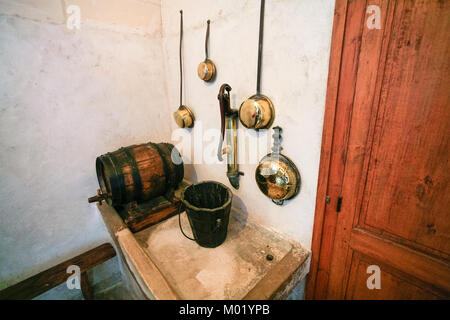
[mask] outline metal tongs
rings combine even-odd
[[[230,108],[230,97],[229,92],[232,90],[229,84],[223,84],[220,88],[218,96],[220,106],[221,120],[221,134],[217,153],[219,161],[223,161],[222,155],[226,153],[227,161],[227,176],[231,184],[235,189],[239,189],[239,176],[244,174],[238,170],[237,155],[237,127],[238,111]],[[222,148],[225,137],[225,128],[226,130],[226,146]]]

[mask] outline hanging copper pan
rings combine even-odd
[[[261,71],[262,53],[263,41],[264,19],[264,11],[265,1],[261,0],[259,36],[258,55],[257,78],[257,90],[256,94],[247,99],[241,105],[239,111],[239,117],[241,122],[245,127],[257,130],[270,128],[274,120],[275,114],[274,107],[270,99],[261,93],[260,83],[261,81]]]
[[[273,128],[274,132],[273,136],[274,140],[272,152],[264,157],[260,162],[255,172],[255,178],[259,189],[277,205],[282,205],[285,201],[293,198],[300,192],[301,179],[300,174],[295,164],[286,156],[281,153],[281,136],[282,128],[277,126]]]
[[[182,104],[182,87],[183,83],[182,52],[183,27],[183,13],[180,9],[180,40],[179,51],[180,73],[180,105],[177,111],[173,114],[175,121],[180,128],[192,128],[194,125],[195,118],[193,113],[191,109],[187,106]]]

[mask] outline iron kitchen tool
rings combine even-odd
[[[210,82],[214,80],[215,78],[216,72],[216,68],[214,64],[209,58],[209,47],[208,47],[210,28],[210,20],[207,20],[207,28],[205,42],[205,60],[198,65],[198,69],[197,70],[199,78],[206,82]]]
[[[177,111],[175,111],[173,115],[175,120],[177,124],[180,128],[193,128],[195,119],[193,112],[189,107],[182,104],[182,86],[183,82],[182,61],[182,50],[183,28],[183,13],[180,9],[180,37],[179,52],[180,74],[180,105]]]
[[[229,92],[231,91],[231,87],[227,84],[223,84],[220,88],[218,96],[220,106],[221,120],[221,133],[218,150],[218,160],[223,161],[222,154],[226,154],[227,162],[227,176],[231,184],[235,189],[239,189],[239,176],[244,174],[238,170],[237,157],[237,125],[238,111],[230,108],[230,97]],[[225,128],[226,130],[226,146],[222,148],[225,137]]]
[[[255,130],[269,128],[273,123],[275,114],[274,107],[270,99],[261,93],[260,83],[261,81],[261,69],[262,55],[263,41],[264,19],[264,11],[265,1],[261,0],[260,18],[259,35],[258,55],[257,76],[257,87],[256,94],[252,96],[243,102],[240,107],[239,112],[240,121],[245,127],[255,129]]]
[[[299,172],[295,164],[287,157],[281,154],[282,147],[281,146],[281,128],[277,126],[273,128],[274,132],[273,136],[274,142],[271,153],[265,156],[260,162],[255,173],[255,178],[259,189],[277,205],[282,205],[284,201],[292,198],[296,196],[300,189],[301,180]]]

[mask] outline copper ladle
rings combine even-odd
[[[198,69],[197,70],[199,78],[206,82],[210,82],[214,81],[216,74],[216,68],[214,63],[209,58],[208,41],[209,43],[210,20],[207,20],[207,28],[205,42],[205,60],[198,65]]]
[[[261,0],[260,18],[259,35],[258,55],[257,78],[257,93],[246,100],[241,105],[239,111],[239,117],[242,124],[247,128],[251,128],[256,130],[269,128],[273,123],[275,114],[274,107],[270,99],[261,93],[260,85],[262,52],[263,42],[264,18],[264,12],[265,0]]]
[[[192,128],[194,125],[195,118],[193,113],[191,109],[187,106],[182,104],[182,86],[183,82],[182,63],[182,50],[183,28],[183,12],[184,11],[180,10],[180,44],[179,49],[180,71],[180,105],[177,111],[175,111],[173,115],[175,121],[180,128]]]

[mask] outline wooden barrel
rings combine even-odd
[[[156,197],[162,195],[172,188],[176,188],[183,178],[184,174],[183,162],[178,151],[172,144],[166,143],[147,143],[120,148],[119,150],[99,156],[96,160],[96,169],[98,179],[102,194],[107,195],[107,202],[111,205],[122,205],[134,201],[139,202],[148,200]]]

